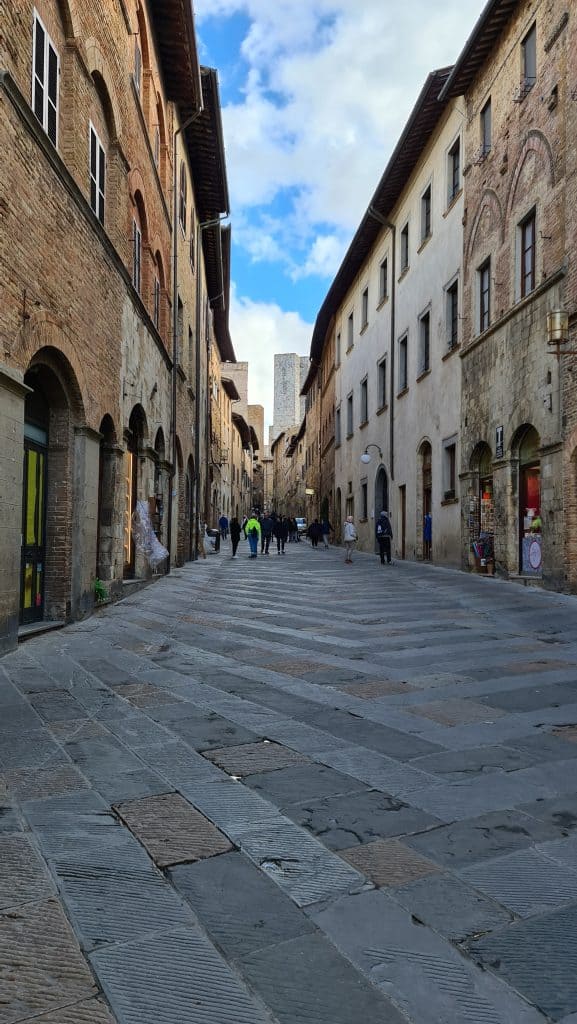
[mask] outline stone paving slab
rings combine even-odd
[[[418,854],[409,847],[394,839],[377,840],[340,851],[340,856],[362,873],[377,887],[398,887],[416,879],[436,873],[440,870],[437,865]]]
[[[440,824],[439,819],[375,790],[357,794],[325,797],[315,801],[291,805],[284,808],[286,814],[298,824],[310,831],[332,850],[348,849],[355,844],[365,843],[373,839],[393,837],[426,831]]]
[[[89,784],[82,774],[71,765],[64,763],[45,768],[31,768],[11,769],[0,773],[0,782],[13,797],[21,801],[34,800],[88,788]]]
[[[91,961],[119,1024],[182,1024],[186,1021],[205,1024],[272,1024],[269,1014],[248,992],[222,958],[195,927],[172,930],[141,941],[97,950],[91,956]]]
[[[18,813],[15,808],[0,801],[0,834],[17,832],[22,830],[22,824]]]
[[[412,916],[453,942],[461,942],[470,937],[500,928],[511,922],[512,914],[494,901],[450,874],[436,874],[404,885],[396,889],[394,897]]]
[[[101,999],[92,999],[52,1012],[34,1017],[34,1024],[117,1024],[109,1011]]]
[[[577,900],[577,873],[562,865],[555,864],[535,851],[530,850],[515,853],[460,870],[459,874],[462,879],[492,898],[521,917],[528,917],[540,912],[551,910]]]
[[[5,835],[0,837],[0,910],[26,903],[47,898],[54,894],[54,885],[45,867],[31,844],[28,835]]]
[[[319,935],[306,935],[240,959],[239,967],[245,977],[272,1009],[280,1024],[356,1024],[360,1021],[375,1022],[382,1021],[388,1024],[406,1024],[407,1020],[390,1002],[386,997],[361,977],[324,937]]]
[[[369,787],[357,779],[332,769],[324,765],[311,762],[303,765],[298,764],[282,769],[249,775],[243,780],[244,784],[262,795],[280,807],[299,802],[304,798],[313,800],[329,795],[367,791]]]
[[[531,766],[541,761],[538,755],[524,751],[497,745],[469,749],[461,751],[451,751],[417,759],[414,766],[421,770],[436,775],[452,782],[463,781],[477,775],[512,771]]]
[[[441,1022],[482,1022],[486,1024],[543,1024],[543,1016],[490,974],[480,972],[446,941],[416,921],[388,895],[380,890],[341,899],[327,908],[313,908],[309,913],[323,931],[344,955],[391,998],[413,1024],[437,1024]]]
[[[39,694],[30,694],[30,703],[40,717],[47,722],[76,720],[86,717],[83,708],[67,690],[61,689],[46,690]]]
[[[461,821],[409,837],[405,840],[410,846],[442,865],[451,868],[462,867],[512,851],[529,848],[536,843],[559,838],[563,835],[563,828],[556,823],[539,820],[527,813],[506,810],[472,818],[468,821]]]
[[[205,753],[206,757],[221,767],[229,774],[239,778],[261,772],[273,771],[295,765],[309,763],[309,758],[277,743],[264,740],[263,742],[210,750]]]
[[[441,701],[436,701],[406,709],[412,714],[421,716],[449,727],[466,724],[491,722],[501,717],[505,714],[503,710],[469,700],[448,699]]]
[[[225,853],[232,849],[231,843],[212,823],[196,810],[179,794],[160,795],[120,804],[116,809],[119,816],[146,849],[156,864],[161,868],[183,862],[195,861]]]
[[[177,866],[170,871],[170,877],[177,890],[190,905],[211,939],[227,957],[234,959],[313,931],[313,924],[279,889],[272,880],[240,853],[232,852],[197,864]]]
[[[11,1024],[87,999],[96,994],[96,988],[90,971],[79,949],[71,928],[57,900],[52,899],[34,903],[0,914],[0,1024]]]

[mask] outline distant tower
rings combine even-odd
[[[269,431],[269,438],[270,444],[285,429],[299,425],[304,415],[305,407],[305,399],[300,397],[300,392],[309,368],[309,356],[301,356],[295,353],[283,353],[274,355],[274,404],[273,425]]]

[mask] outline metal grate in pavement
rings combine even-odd
[[[248,993],[224,961],[206,939],[194,928],[171,931],[140,942],[98,950],[91,955],[91,961],[116,1016],[119,1024],[185,1024],[271,1024],[269,1016]]]
[[[226,837],[209,821],[178,794],[147,797],[121,804],[115,809],[123,821],[144,846],[159,867],[207,858],[230,851],[233,847]]]

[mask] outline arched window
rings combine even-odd
[[[186,232],[187,210],[187,186],[186,167],[184,161],[181,161],[180,168],[179,208],[179,222],[184,233]]]

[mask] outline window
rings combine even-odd
[[[378,408],[382,408],[386,406],[387,390],[387,360],[385,356],[377,363],[377,373],[378,377],[377,381],[378,401]]]
[[[341,410],[339,406],[335,412],[335,445],[341,445]]]
[[[189,252],[189,259],[192,271],[194,272],[195,266],[195,221],[194,210],[191,209],[191,222],[190,229]]]
[[[451,351],[456,348],[459,342],[459,283],[458,280],[448,287],[446,292],[447,300],[446,315],[448,350]]]
[[[182,364],[182,357],[184,334],[184,311],[183,304],[179,296],[177,299],[177,345],[176,360],[177,364]]]
[[[187,188],[186,167],[184,161],[181,161],[180,168],[179,199],[179,222],[184,234],[186,231],[187,207]]]
[[[136,39],[135,42],[134,72],[133,76],[134,84],[140,97],[141,92],[142,70],[142,57],[140,48]]]
[[[141,262],[142,244],[141,231],[137,221],[133,218],[133,266],[132,281],[136,290],[140,295],[141,287]]]
[[[160,321],[160,301],[161,289],[160,282],[157,276],[154,277],[154,296],[153,319],[156,328],[159,329]]]
[[[379,301],[380,303],[386,300],[388,296],[388,259],[384,258],[380,265],[379,272]]]
[[[354,315],[352,311],[349,315],[347,325],[347,351],[353,347],[354,341]]]
[[[431,186],[429,185],[421,197],[421,243],[431,236]]]
[[[366,377],[361,383],[360,388],[360,423],[363,424],[368,421],[368,381]]]
[[[352,392],[347,398],[347,438],[353,434],[353,397]]]
[[[365,328],[368,324],[368,287],[362,292],[362,317],[361,330]]]
[[[430,370],[430,313],[426,312],[420,319],[419,324],[419,354],[420,358],[419,375],[426,373]]]
[[[161,143],[160,130],[159,126],[156,126],[154,133],[154,144],[153,148],[154,162],[158,171],[160,164],[160,147]]]
[[[522,55],[522,94],[525,95],[529,92],[535,83],[537,75],[536,57],[536,24],[533,25],[523,40],[521,45]]]
[[[490,302],[491,298],[490,261],[488,258],[478,270],[479,308],[479,328],[480,332],[486,330],[490,325]]]
[[[57,146],[58,124],[58,103],[59,59],[57,52],[39,17],[35,13],[34,21],[33,56],[32,107],[37,118],[53,144]]]
[[[398,344],[399,365],[398,374],[398,380],[399,392],[406,390],[408,386],[408,336],[404,335],[400,340]]]
[[[481,155],[485,156],[490,152],[492,145],[492,112],[491,99],[489,98],[482,109],[480,116],[481,142]]]
[[[346,515],[354,517],[354,497],[350,491],[352,488],[352,484],[353,483],[349,482],[349,492],[346,498]]]
[[[368,489],[367,482],[361,482],[361,520],[368,520]]]
[[[335,342],[335,365],[339,366],[341,362],[341,333],[337,331]]]
[[[99,138],[92,124],[90,122],[89,128],[90,196],[90,205],[100,222],[104,225],[105,175],[105,154]]]
[[[460,138],[458,138],[449,151],[448,156],[448,199],[450,204],[455,198],[460,190],[460,162]]]
[[[444,494],[445,500],[455,499],[456,495],[456,437],[443,442],[443,472]]]
[[[520,241],[521,245],[520,260],[521,266],[520,285],[521,297],[525,297],[534,289],[535,285],[536,245],[536,222],[535,211],[532,211],[520,225]]]
[[[407,221],[401,232],[400,239],[400,256],[401,272],[403,272],[409,267],[409,226]]]

